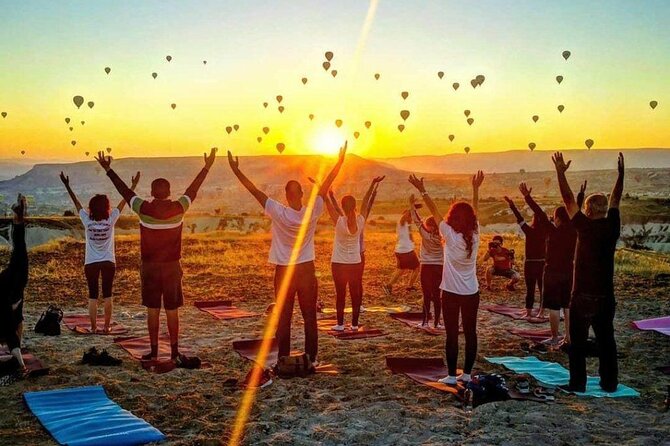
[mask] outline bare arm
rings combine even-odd
[[[435,219],[436,223],[443,221],[443,216],[432,199],[425,190],[423,178],[419,179],[413,173],[409,178],[409,182],[420,192],[425,203],[431,213]]]
[[[119,193],[127,203],[131,202],[132,198],[136,196],[135,192],[127,186],[123,180],[117,175],[111,167],[111,157],[105,155],[103,151],[99,151],[97,156],[95,158],[103,169],[105,170],[108,176]]]
[[[231,169],[238,179],[242,184],[256,199],[265,210],[266,203],[268,199],[267,195],[261,191],[243,174],[239,168],[239,161],[237,157],[233,157],[232,153],[228,150],[228,158]]]
[[[327,199],[324,200],[329,215],[333,223],[336,224],[339,218],[342,214],[338,211],[331,200],[327,198]]]
[[[378,177],[374,178],[364,196],[362,205],[361,209],[361,213],[367,221],[373,202],[372,197],[375,192],[378,185],[386,176],[381,176],[383,177]]]
[[[567,181],[565,173],[568,169],[572,161],[565,162],[561,152],[556,152],[552,157],[556,169],[560,192],[568,214],[571,219],[576,215],[579,210],[573,193]]]
[[[195,200],[197,193],[208,174],[215,160],[217,148],[212,148],[209,155],[204,154],[204,159],[205,165],[193,181],[186,190],[184,194],[189,197],[191,201]]]
[[[64,184],[69,195],[76,209],[77,213],[81,212],[82,206],[76,195],[69,185],[69,177],[67,176],[62,172],[60,174],[60,178],[63,183]]]
[[[618,158],[618,175],[617,180],[615,184],[609,199],[609,208],[619,208],[619,206],[623,190],[624,184],[624,158],[622,153],[620,151]]]
[[[527,187],[526,183],[522,182],[519,187],[519,189],[526,202],[533,212],[536,218],[537,223],[548,229],[547,225],[551,225],[548,217],[546,213],[537,203],[531,196],[532,188]]]
[[[577,196],[577,205],[580,210],[582,209],[585,199],[585,193],[587,185],[587,180],[585,180],[583,184],[580,186],[580,190]]]
[[[368,213],[365,217],[366,219],[368,218],[374,203],[375,202],[378,190],[378,185],[376,185],[369,200]]]
[[[140,179],[140,174],[139,170],[133,178],[132,176],[131,185],[131,190],[134,192]],[[117,207],[119,211],[119,213],[121,213],[126,204],[126,200],[122,199],[119,203]]]
[[[517,223],[521,223],[525,220],[514,203],[509,197],[505,196],[504,197],[504,198],[515,217],[516,217]]]
[[[476,213],[478,213],[479,193],[479,188],[484,180],[484,173],[480,170],[473,176],[472,180],[473,196],[472,201],[472,205]]]
[[[328,191],[328,198],[323,201],[330,202],[333,208],[337,213],[339,215],[343,217],[344,213],[340,207],[336,197],[332,189]]]
[[[333,182],[337,176],[344,162],[345,157],[348,144],[346,140],[344,146],[340,148],[338,160],[333,168],[323,182],[320,187],[318,194],[325,199],[326,199],[327,194],[331,187]]]

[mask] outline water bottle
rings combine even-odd
[[[469,415],[472,413],[473,407],[473,392],[471,389],[467,388],[464,392],[464,398],[463,407],[466,414]]]

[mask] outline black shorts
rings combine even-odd
[[[498,276],[505,277],[509,279],[513,278],[517,273],[515,270],[511,269],[502,269],[494,268],[492,275],[494,276]]]
[[[397,261],[397,268],[403,270],[414,270],[419,268],[420,264],[417,256],[414,251],[411,251],[407,253],[395,253]]]
[[[542,306],[547,309],[554,310],[559,310],[562,308],[569,308],[572,288],[572,273],[551,272],[545,270],[543,278],[544,283],[542,293]]]
[[[161,301],[165,310],[174,310],[184,305],[183,304],[182,278],[183,274],[179,260],[170,262],[142,262],[141,269],[142,303],[145,307],[153,309],[161,309]]]

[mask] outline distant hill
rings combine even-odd
[[[553,169],[551,158],[553,151],[543,151],[515,150],[505,152],[435,155],[420,155],[395,158],[381,158],[376,160],[403,170],[448,174],[473,172],[477,170],[500,173],[519,172],[521,168],[528,172],[547,171]],[[571,171],[584,171],[616,168],[616,158],[619,151],[623,152],[626,159],[626,166],[630,168],[670,168],[670,149],[628,149],[620,150],[612,149],[572,150],[563,151],[572,162]]]

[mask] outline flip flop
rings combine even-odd
[[[535,390],[534,388],[533,394],[535,397],[544,401],[549,402],[555,401],[555,396],[540,391],[540,388],[536,388]]]

